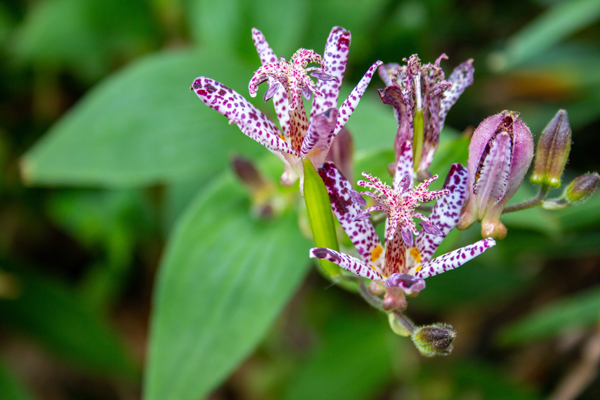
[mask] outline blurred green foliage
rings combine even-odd
[[[453,162],[467,162],[468,131],[487,116],[505,109],[517,109],[536,137],[559,107],[569,112],[574,142],[564,184],[583,172],[599,169],[600,85],[600,3],[594,0],[468,1],[449,0],[399,1],[149,0],[46,0],[34,2],[16,0],[0,4],[0,340],[0,399],[182,399],[213,398],[410,399],[500,398],[535,399],[554,393],[558,381],[567,382],[571,365],[582,363],[579,351],[599,327],[598,289],[600,281],[600,197],[556,213],[537,209],[502,216],[510,234],[491,251],[455,271],[427,280],[427,290],[409,302],[409,313],[417,323],[447,321],[459,331],[453,355],[443,359],[421,359],[405,338],[393,336],[384,317],[369,309],[358,297],[330,285],[315,273],[308,274],[306,216],[300,196],[280,191],[286,210],[266,221],[251,215],[251,198],[228,170],[234,152],[256,160],[262,171],[276,184],[282,165],[188,90],[195,76],[210,76],[246,96],[248,80],[259,64],[249,29],[260,28],[277,54],[288,58],[300,46],[320,52],[332,26],[340,24],[354,33],[341,99],[345,97],[373,61],[398,62],[416,52],[428,63],[444,52],[451,57],[441,65],[448,72],[464,59],[475,58],[476,80],[451,110],[431,170],[443,177]],[[355,141],[355,179],[364,170],[386,180],[396,126],[391,107],[382,105],[375,90],[384,84],[376,77],[347,125]],[[452,233],[439,248],[440,254],[479,239],[479,227]],[[584,385],[581,400],[600,397],[599,382]],[[511,202],[523,201],[536,193],[526,183]],[[259,98],[250,101],[273,118],[273,109]]]

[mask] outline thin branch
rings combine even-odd
[[[541,186],[540,191],[536,197],[527,201],[509,206],[504,209],[502,213],[508,213],[518,211],[535,207],[541,205],[547,194],[548,194],[549,188],[546,184]]]

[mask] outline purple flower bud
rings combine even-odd
[[[568,203],[580,203],[588,200],[598,187],[600,182],[600,175],[595,172],[593,173],[587,173],[576,178],[570,183],[565,191],[564,196]]]
[[[475,131],[469,146],[468,173],[468,199],[463,207],[458,227],[465,230],[478,220],[482,221],[482,236],[486,238],[491,237],[502,240],[506,235],[506,228],[500,221],[500,216],[506,204],[519,188],[530,164],[533,156],[533,140],[530,130],[518,116],[517,112],[509,111],[503,112],[486,118]]]
[[[432,357],[438,355],[449,355],[453,349],[452,343],[456,337],[456,332],[452,326],[444,323],[437,323],[427,326],[419,327],[411,337],[412,337],[413,342],[422,355],[429,357]]]
[[[554,187],[561,187],[561,177],[568,158],[571,146],[571,129],[566,110],[559,110],[543,131],[539,139],[535,159],[533,175],[531,177],[531,182],[535,184],[545,184]]]

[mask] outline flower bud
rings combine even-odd
[[[466,229],[478,220],[482,221],[482,228],[481,233],[484,238],[492,237],[500,240],[506,236],[506,228],[500,221],[500,216],[506,204],[519,188],[530,164],[533,156],[533,141],[531,132],[515,111],[504,111],[487,118],[478,126],[474,133],[469,146],[468,173],[468,198],[462,210],[458,228],[462,230]]]
[[[392,312],[388,314],[388,320],[390,327],[395,334],[406,337],[410,336],[410,332],[407,328],[403,323],[403,322],[399,320],[396,314],[397,313]]]
[[[552,187],[560,187],[561,183],[561,176],[567,161],[571,146],[571,129],[566,111],[561,109],[548,124],[544,130],[538,142],[533,174],[530,179],[533,184],[545,184]]]
[[[588,173],[575,178],[568,186],[565,191],[564,196],[568,203],[580,203],[588,200],[598,187],[600,182],[600,175],[595,172],[593,173]]]
[[[444,323],[436,323],[436,324],[420,327],[416,330],[412,337],[413,342],[422,355],[429,357],[440,355],[449,355],[453,349],[452,343],[456,337],[456,332],[452,326]]]

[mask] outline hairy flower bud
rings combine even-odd
[[[516,112],[510,111],[503,112],[486,118],[474,132],[469,148],[468,171],[468,198],[462,209],[458,229],[466,229],[478,220],[482,221],[482,228],[481,233],[484,238],[492,237],[500,240],[506,236],[506,228],[500,221],[500,216],[506,204],[519,188],[530,164],[533,156],[533,140],[530,130],[520,118]]]
[[[440,355],[449,355],[453,349],[452,343],[456,337],[456,332],[452,326],[444,323],[436,323],[436,324],[420,327],[419,327],[411,337],[416,347],[422,355],[429,357]]]
[[[568,158],[571,146],[571,138],[572,134],[571,129],[566,111],[561,109],[547,125],[539,139],[535,159],[533,176],[532,174],[530,181],[535,184],[545,184],[552,187],[560,187],[561,183],[561,177]]]
[[[600,175],[595,172],[593,173],[588,173],[575,178],[566,188],[564,196],[568,203],[580,203],[588,200],[598,187],[600,182]]]

